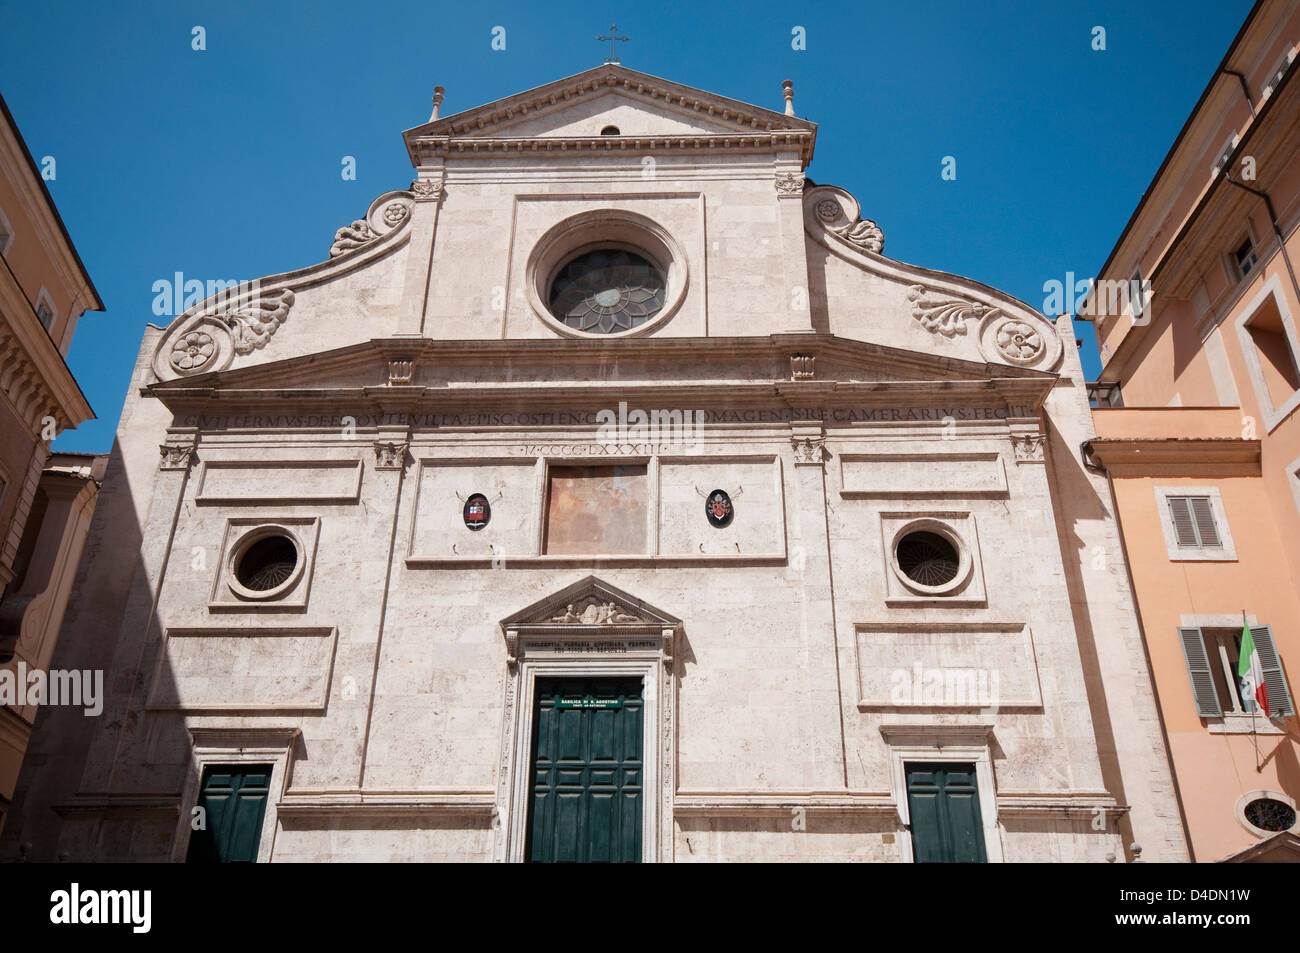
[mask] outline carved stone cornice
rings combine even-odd
[[[707,150],[797,151],[804,166],[811,160],[817,125],[802,119],[737,101],[631,70],[618,64],[608,64],[494,102],[422,124],[403,133],[413,165],[426,165],[429,158],[454,154],[468,157],[557,151],[588,152]],[[620,136],[570,137],[512,137],[513,126],[549,114],[615,91],[650,108],[677,114],[723,131],[715,133],[642,137]]]
[[[414,369],[414,359],[395,359],[388,362],[388,385],[393,386],[411,385],[413,379]]]

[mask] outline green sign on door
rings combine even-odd
[[[525,856],[532,862],[640,862],[643,798],[643,706],[641,678],[538,680],[533,724],[532,751],[533,771]]]

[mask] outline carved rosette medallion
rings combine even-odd
[[[816,208],[817,217],[823,222],[832,223],[839,219],[843,214],[841,207],[834,199],[825,199],[817,203]]]
[[[1014,320],[1008,320],[1001,323],[995,331],[995,344],[1000,354],[1013,364],[1026,365],[1035,363],[1043,354],[1046,346],[1043,337],[1037,329],[1025,322]]]
[[[172,367],[182,374],[197,372],[211,361],[217,350],[216,343],[210,334],[200,330],[195,330],[182,335],[173,346],[169,360]]]
[[[386,224],[393,226],[400,224],[408,215],[408,208],[403,204],[394,202],[386,206],[383,212],[383,218]]]

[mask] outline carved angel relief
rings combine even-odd
[[[640,623],[648,621],[621,609],[615,602],[601,603],[592,601],[580,613],[574,604],[569,604],[564,612],[548,620],[553,623],[570,624],[592,624],[596,625],[616,623]]]

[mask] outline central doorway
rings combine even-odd
[[[538,678],[536,688],[530,756],[532,769],[525,857],[532,862],[640,862],[644,803],[643,727],[644,705],[641,677],[615,678]]]

